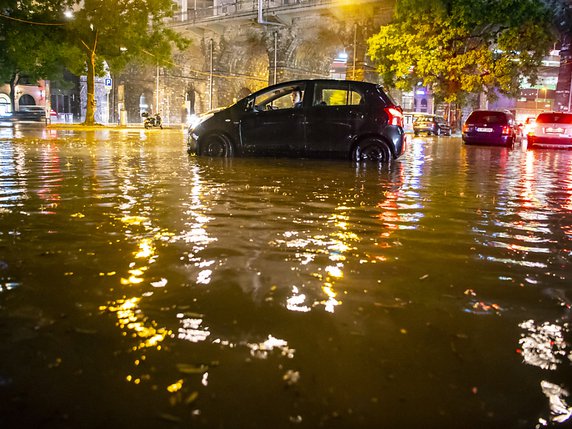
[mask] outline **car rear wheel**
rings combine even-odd
[[[234,153],[232,145],[230,141],[224,137],[219,135],[213,135],[207,137],[205,141],[201,146],[201,155],[213,157],[218,157],[225,158],[232,157]]]
[[[373,139],[367,139],[357,145],[354,150],[352,155],[352,159],[357,162],[364,161],[389,162],[391,159],[391,153],[389,148],[386,144],[379,140]]]

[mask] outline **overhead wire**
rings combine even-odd
[[[0,17],[11,20],[24,23],[33,25],[52,26],[63,26],[67,24],[62,22],[58,23],[51,23],[39,22],[31,21],[19,18],[8,16],[10,15],[0,14]]]

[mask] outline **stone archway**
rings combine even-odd
[[[0,116],[4,116],[9,114],[12,113],[10,98],[7,94],[0,93]]]
[[[31,95],[27,94],[23,94],[18,100],[18,105],[21,106],[32,106],[36,105],[36,101],[35,100]]]

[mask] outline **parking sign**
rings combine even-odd
[[[112,79],[110,78],[105,78],[104,81],[104,86],[107,88],[112,88]]]

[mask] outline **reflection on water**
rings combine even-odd
[[[4,339],[0,383],[3,401],[0,425],[63,427],[109,427],[105,415],[115,415],[123,425],[192,427],[347,427],[402,426],[406,415],[408,427],[466,427],[536,427],[569,424],[572,354],[570,345],[572,226],[572,153],[464,146],[456,138],[414,139],[406,156],[389,166],[354,165],[337,161],[189,158],[184,151],[184,137],[177,131],[104,130],[85,132],[37,129],[0,132],[0,329]],[[101,405],[97,413],[91,410],[94,401]],[[31,389],[30,374],[38,387]]]

